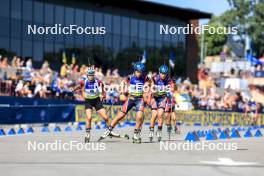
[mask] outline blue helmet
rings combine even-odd
[[[169,68],[165,65],[161,65],[159,68],[159,73],[168,74]]]
[[[137,71],[144,72],[145,68],[145,65],[144,64],[140,62],[136,62],[133,66],[134,71]]]

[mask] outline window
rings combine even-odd
[[[112,49],[112,34],[106,33],[104,36],[104,47],[110,49]]]
[[[43,58],[43,43],[39,42],[34,42],[33,47],[33,60],[36,61],[41,61]]]
[[[60,6],[57,6],[56,4],[55,9],[55,23],[60,24],[63,26],[64,24],[64,7]],[[55,39],[56,43],[64,43],[64,36],[66,35],[55,35]]]
[[[9,46],[9,39],[4,37],[0,37],[0,47],[1,49],[5,49],[8,50]]]
[[[17,19],[21,19],[21,4],[22,6],[21,2],[23,1],[19,0],[12,0],[11,3],[11,18]]]
[[[72,8],[66,7],[65,10],[65,25],[68,26],[74,24],[74,9]],[[66,45],[72,47],[74,44],[74,35],[65,35],[65,39]]]
[[[120,35],[115,35],[117,34],[113,35],[113,46],[114,54],[117,54],[119,52],[121,43],[121,39]]]
[[[170,34],[169,33],[167,34],[162,34],[163,37],[163,41],[168,42],[170,41]],[[166,25],[165,23],[164,26]]]
[[[113,28],[112,23],[112,15],[106,14],[104,14],[104,25],[106,28],[106,33],[111,33],[112,31],[112,26]]]
[[[0,17],[9,17],[9,10],[10,4],[9,6],[10,0],[4,0],[6,1],[2,1],[0,7]]]
[[[148,37],[146,35],[146,21],[143,20],[139,20],[139,37],[144,38]]]
[[[162,35],[164,34],[160,34],[160,25],[162,24],[158,23],[155,23],[155,29],[156,33],[155,31],[156,37],[155,35],[156,40],[162,40]]]
[[[95,12],[94,14],[95,18],[94,22],[95,26],[103,26],[103,15],[104,14],[100,13]]]
[[[64,24],[64,7],[60,6],[57,6],[56,4],[55,9],[55,23],[62,24]]]
[[[121,34],[121,20],[120,16],[113,16],[113,33],[117,34]]]
[[[150,39],[154,39],[155,35],[155,27],[154,23],[149,21],[147,24],[148,24],[147,27],[147,38]]]
[[[48,54],[49,55],[54,53],[54,48],[53,47],[54,45],[50,43],[44,43],[44,52],[46,56]]]
[[[129,37],[128,36],[124,36],[123,34],[122,39],[122,44],[121,45],[122,49],[128,48],[129,46]]]
[[[21,21],[16,19],[12,19],[14,20],[11,20],[11,36],[17,38],[21,38]]]
[[[9,34],[9,29],[10,31],[9,25],[10,21],[6,18],[4,18],[0,17],[0,36],[5,36],[6,38]]]
[[[141,37],[139,41],[139,45],[141,48],[145,48],[146,46],[146,40],[142,38]]]
[[[53,24],[54,22],[54,6],[51,4],[45,4],[45,24]]]
[[[44,37],[44,41],[46,42],[53,43],[54,41],[54,37],[57,35],[49,34],[45,34]]]
[[[43,21],[43,3],[39,2],[34,2],[34,14],[33,18],[35,23],[38,22],[36,23],[41,23],[42,25]]]
[[[23,3],[23,20],[26,21],[32,21],[33,16],[32,15],[32,10],[33,8],[32,1],[24,0]]]
[[[65,23],[66,25],[70,25],[74,24],[74,9],[72,8],[66,7],[65,10]]]
[[[131,19],[130,22],[131,23],[130,28],[130,35],[133,36],[138,36],[138,20],[134,19]]]
[[[124,35],[128,36],[130,32],[129,25],[130,21],[129,23],[129,18],[125,17],[122,17],[122,35]]]
[[[85,25],[88,26],[93,26],[94,22],[93,17],[93,12],[91,11],[86,11],[85,16]]]
[[[17,39],[12,39],[11,42],[11,51],[15,53],[16,55],[20,55],[21,53],[21,41]]]
[[[23,47],[22,52],[23,52],[22,55],[24,57],[32,57],[32,42],[31,41],[23,40],[22,47]]]
[[[33,35],[32,34],[28,34],[28,25],[31,25],[33,29],[33,25],[32,22],[23,21],[22,28],[22,35],[24,36],[22,36],[24,40],[31,40]]]
[[[76,13],[75,18],[76,25],[81,26],[79,27],[84,27],[84,11],[80,9],[76,9]],[[79,47],[83,47],[84,45],[84,38],[85,34],[79,35],[77,34],[75,38],[75,45]]]

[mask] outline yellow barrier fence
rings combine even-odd
[[[201,126],[208,125],[221,125],[219,126],[228,125],[235,125],[244,126],[249,125],[254,121],[253,118],[254,115],[250,114],[249,113],[246,117],[244,113],[233,112],[211,111],[194,110],[192,111],[176,111],[176,114],[177,122],[192,125],[203,125]],[[79,122],[84,122],[85,120],[85,109],[84,105],[76,105],[75,112],[76,121]],[[120,105],[114,105],[110,108],[110,105],[105,105],[105,109],[112,108],[108,111],[108,116],[109,114],[111,118],[114,118],[117,114],[121,107]],[[144,116],[145,120],[145,123],[149,121],[151,116],[151,112],[150,108],[145,108]],[[135,119],[135,110],[132,109],[127,115],[125,119],[132,121],[136,120]],[[259,114],[257,120],[257,125],[264,125],[264,114]],[[92,117],[94,122],[98,122],[102,120],[99,118],[97,113],[94,113]]]

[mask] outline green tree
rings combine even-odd
[[[219,55],[222,50],[222,49],[225,44],[227,39],[227,35],[225,34],[217,34],[219,33],[210,34],[206,29],[204,35],[204,40],[205,42],[207,47],[207,51],[206,55]],[[217,23],[215,18],[213,18],[208,24],[209,27],[217,28],[219,27],[223,27],[218,21]]]
[[[264,30],[263,32],[264,26],[263,22],[264,18],[264,1],[262,0],[228,0],[231,9],[228,10],[218,17],[218,22],[224,26],[234,26],[238,27],[238,35],[240,39],[240,42],[245,43],[245,35],[249,35],[252,40],[253,46],[253,54],[257,56],[258,57],[264,54],[263,37],[264,39]]]
[[[264,15],[264,1],[261,2],[263,3],[259,3],[254,6],[253,13],[254,15],[249,18],[249,24],[248,33],[252,40],[253,54],[259,57],[263,56],[264,54]]]

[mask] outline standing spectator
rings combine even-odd
[[[60,71],[60,76],[65,77],[67,73],[67,68],[68,70],[67,66],[68,67],[66,63],[65,63],[61,66]]]

